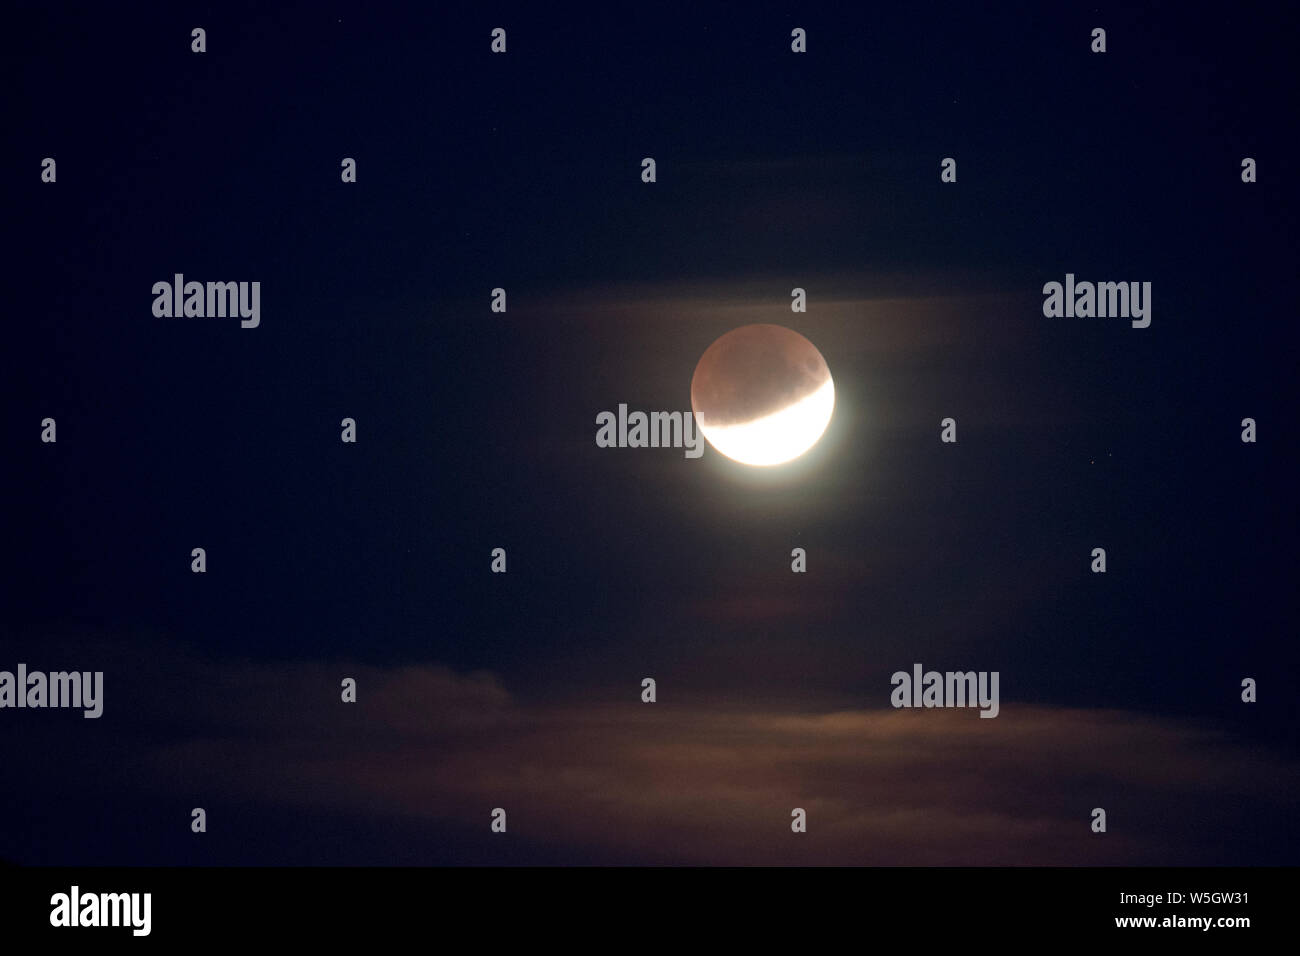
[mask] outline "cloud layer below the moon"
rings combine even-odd
[[[55,837],[40,829],[115,826],[128,835],[157,804],[174,809],[183,828],[190,798],[202,801],[228,838],[245,824],[227,808],[248,803],[277,807],[305,820],[343,813],[388,822],[393,834],[435,832],[452,842],[422,849],[428,863],[457,862],[448,846],[471,846],[475,862],[494,862],[507,846],[532,846],[535,860],[704,864],[1139,864],[1296,863],[1274,858],[1287,840],[1296,760],[1192,722],[1131,713],[1004,704],[1000,718],[981,721],[973,711],[847,710],[812,713],[718,700],[718,707],[674,705],[671,688],[662,688],[660,703],[642,704],[631,681],[627,702],[551,705],[518,701],[490,674],[462,675],[434,666],[377,667],[325,662],[244,663],[200,658],[160,645],[155,650],[179,679],[169,686],[134,685],[127,646],[97,645],[84,653],[108,668],[107,733],[88,750],[83,721],[26,711],[0,731],[8,771],[38,791],[71,792],[86,773],[135,797],[121,819],[103,820],[98,812],[71,819],[16,819],[34,845]],[[487,822],[494,806],[508,809],[512,844],[492,841]],[[380,843],[370,850],[375,861],[410,859],[408,848]],[[358,704],[338,702],[341,674],[358,678]],[[1089,832],[1089,813],[1106,807],[1112,827],[1104,836]],[[808,811],[809,833],[797,837],[788,830],[792,807]],[[16,829],[0,845],[0,856],[18,857]],[[245,845],[235,863],[258,851]]]

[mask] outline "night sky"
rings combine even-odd
[[[3,374],[9,572],[0,626],[0,669],[104,671],[104,712],[0,709],[0,859],[33,864],[1291,864],[1300,863],[1297,614],[1294,35],[1275,13],[1246,9],[1048,5],[1042,10],[773,6],[441,9],[322,4],[283,7],[169,4],[164,11],[27,9],[9,21],[4,166],[9,308]],[[707,450],[597,447],[596,414],[618,408],[689,411],[694,363],[720,334],[754,321],[787,325],[817,345],[835,378],[836,414],[819,444],[791,465],[755,470]],[[1001,714],[891,708],[891,673],[925,668],[1000,672]],[[197,281],[260,281],[262,322],[153,316],[151,286],[178,273]],[[1044,317],[1042,286],[1077,279],[1152,282],[1152,320]],[[808,810],[808,833],[790,833],[791,808]],[[940,419],[957,419],[958,443],[940,443]],[[1107,549],[1107,574],[1089,572],[1092,548]],[[807,549],[808,573],[790,573],[793,547]],[[1107,53],[1089,52],[1092,28],[1107,29]],[[1258,183],[1241,182],[1242,157],[1258,160]],[[357,183],[340,182],[342,157],[357,159]],[[509,813],[506,835],[488,829],[494,807]],[[190,832],[191,808],[207,810],[207,833]],[[494,547],[507,549],[508,573],[489,571]],[[1108,832],[1090,832],[1092,808],[1107,809]],[[940,182],[942,158],[957,159],[957,183]],[[791,53],[792,28],[807,30],[808,53]],[[791,313],[792,288],[807,289],[808,312]],[[496,26],[508,30],[508,53],[489,51]],[[357,420],[357,443],[339,441],[342,418]],[[193,27],[207,29],[207,53],[190,52]],[[40,181],[42,158],[57,159],[57,183]],[[357,703],[340,701],[342,678],[357,679]],[[1242,418],[1258,421],[1258,442],[1240,441]],[[1244,677],[1258,680],[1258,703],[1241,702]],[[657,680],[656,703],[641,703],[641,678]],[[190,572],[192,548],[206,548],[207,572]],[[39,440],[44,417],[57,419],[57,443]],[[490,311],[493,288],[507,289],[508,312]]]

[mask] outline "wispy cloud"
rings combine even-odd
[[[177,679],[134,687],[126,659],[108,662],[106,722],[152,729],[137,737],[118,733],[103,760],[129,759],[134,787],[208,793],[213,800],[249,800],[313,812],[352,811],[486,834],[492,808],[507,809],[510,835],[609,861],[700,864],[1056,865],[1257,862],[1290,819],[1291,796],[1300,777],[1295,761],[1212,728],[1134,713],[1004,705],[997,720],[980,720],[974,711],[897,711],[886,708],[801,714],[722,700],[678,707],[666,692],[660,702],[534,704],[516,699],[490,674],[461,675],[433,665],[380,667],[321,662],[241,663],[164,653],[156,662]],[[10,766],[19,769],[78,726],[27,722],[23,741],[6,740]],[[1088,827],[1094,806],[1107,809],[1110,832],[1095,835]],[[342,676],[358,679],[358,703],[338,701]],[[808,811],[808,833],[793,835],[788,824],[794,807]]]

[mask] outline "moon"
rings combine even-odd
[[[691,405],[700,432],[718,452],[740,463],[755,466],[777,466],[801,456],[818,442],[830,422],[834,406],[834,384],[827,364],[818,349],[799,333],[775,324],[752,324],[735,329],[718,338],[700,357],[691,382]]]

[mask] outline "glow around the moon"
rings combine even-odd
[[[704,353],[696,367],[691,388],[692,406],[700,432],[718,452],[740,463],[757,466],[779,465],[802,455],[818,441],[829,424],[834,409],[834,386],[827,365],[817,348],[803,336],[781,325],[757,324],[736,328],[717,339]]]
[[[769,466],[785,463],[803,454],[819,440],[830,422],[834,406],[834,382],[830,378],[812,394],[777,412],[750,422],[736,425],[709,425],[701,423],[700,428],[706,438],[719,452],[741,463],[758,466]]]

